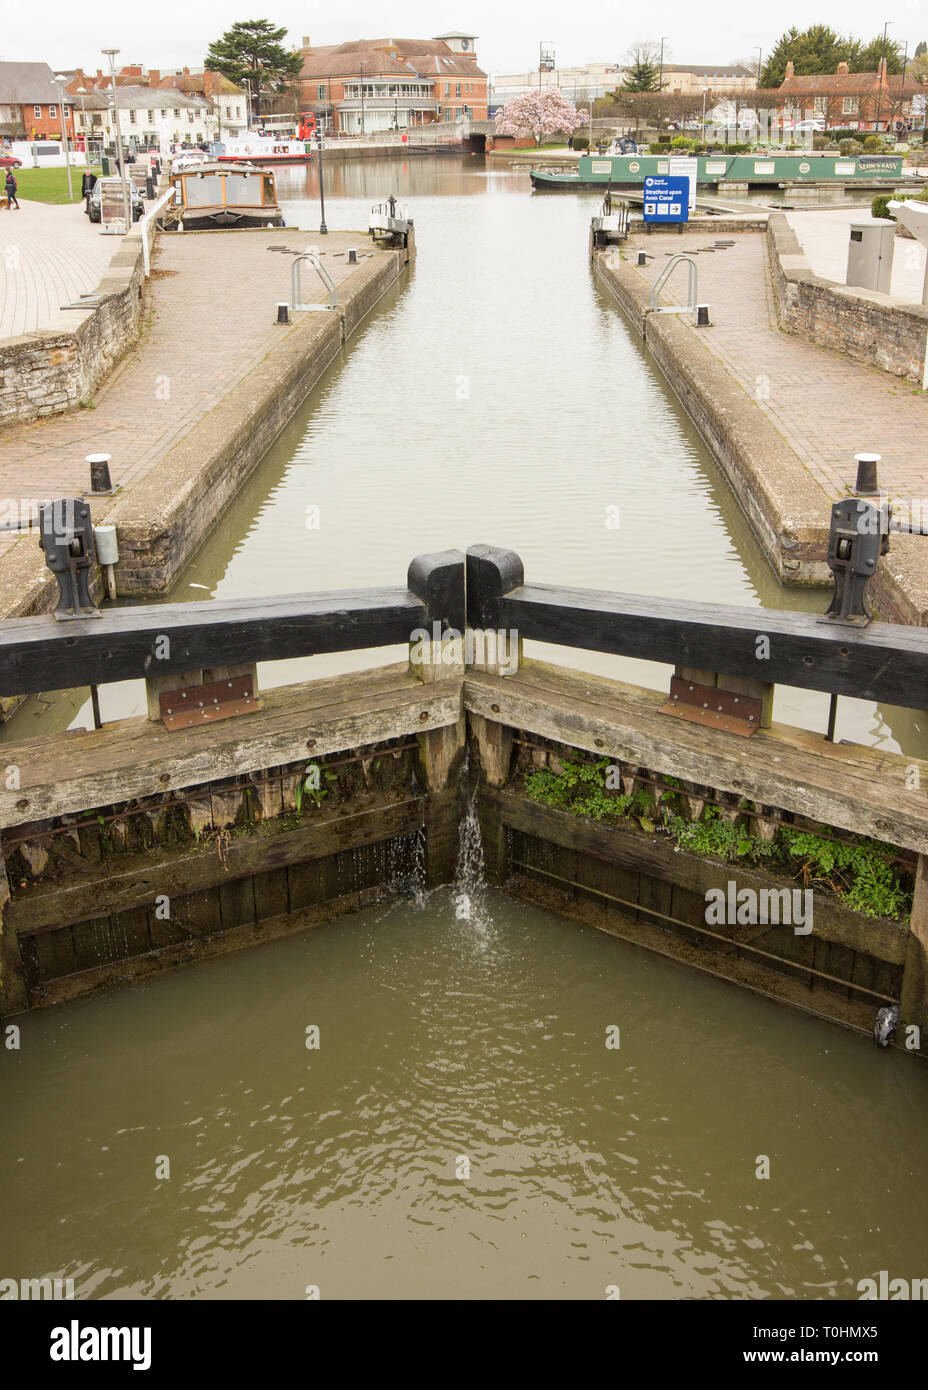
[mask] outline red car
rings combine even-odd
[[[0,168],[20,168],[22,164],[21,160],[9,154],[0,154]]]

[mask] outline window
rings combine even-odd
[[[326,98],[326,86],[323,82],[317,85],[317,99],[323,102]]]
[[[817,117],[827,117],[827,97],[815,97],[813,103],[814,115]]]
[[[65,105],[63,108],[65,119],[71,114],[69,106]]]
[[[173,114],[175,119],[180,119],[180,109],[174,109]]]
[[[167,110],[163,108],[160,112],[161,119],[163,120],[167,118]]]
[[[445,97],[450,96],[450,83],[446,82],[445,85]]]
[[[845,96],[842,101],[842,114],[847,115],[857,115],[859,110],[859,99],[856,97],[851,97]]]
[[[236,105],[235,110],[235,118],[240,120],[240,115],[241,109],[239,105]]]
[[[136,124],[136,118],[137,114],[135,108],[131,108],[129,112],[129,120],[130,124]]]
[[[38,119],[42,117],[42,109],[41,105],[36,105],[33,107],[34,117]]]
[[[147,110],[147,123],[150,128],[154,123],[154,114],[152,110]]]
[[[57,115],[57,105],[49,105],[49,117],[54,119]]]
[[[460,98],[462,94],[462,87],[460,82],[456,84],[455,96]]]

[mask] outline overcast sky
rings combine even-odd
[[[889,34],[899,41],[908,40],[910,54],[919,40],[928,37],[928,0],[896,0],[886,9],[854,0],[764,6],[745,4],[743,0],[711,0],[700,6],[689,0],[665,0],[659,7],[609,0],[500,4],[498,0],[358,0],[346,5],[307,0],[260,0],[247,4],[242,0],[158,0],[143,6],[120,0],[47,0],[39,7],[27,0],[2,0],[0,59],[47,61],[53,68],[81,66],[92,71],[105,65],[100,46],[120,47],[119,63],[138,63],[157,68],[201,65],[208,44],[236,20],[264,16],[289,29],[288,41],[298,44],[305,33],[315,44],[384,36],[388,23],[394,35],[413,39],[462,29],[476,34],[479,65],[490,74],[522,71],[537,66],[539,40],[553,43],[559,67],[593,61],[622,62],[632,42],[665,38],[665,58],[677,63],[756,62],[758,45],[767,52],[785,28],[821,22],[869,40],[890,20]]]

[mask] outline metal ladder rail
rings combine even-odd
[[[650,311],[660,313],[676,313],[697,312],[697,294],[698,272],[696,262],[691,256],[678,252],[672,257],[651,288],[649,302]],[[659,306],[659,294],[680,262],[686,262],[688,269],[688,302],[681,306]]]
[[[313,251],[306,251],[294,257],[291,267],[291,298],[290,309],[296,311],[327,308],[331,310],[337,308],[338,302],[336,285],[330,274],[322,264],[317,252]],[[302,303],[301,264],[306,259],[312,264],[328,293],[328,302],[326,306],[313,304],[307,305]]]

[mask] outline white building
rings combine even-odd
[[[185,142],[198,143],[216,139],[221,122],[224,134],[234,133],[205,97],[191,95],[171,87],[116,86],[120,136],[124,145],[133,150],[143,146]],[[115,126],[111,87],[81,93],[72,94],[77,132],[107,145],[115,143]],[[244,120],[236,130],[246,128]]]

